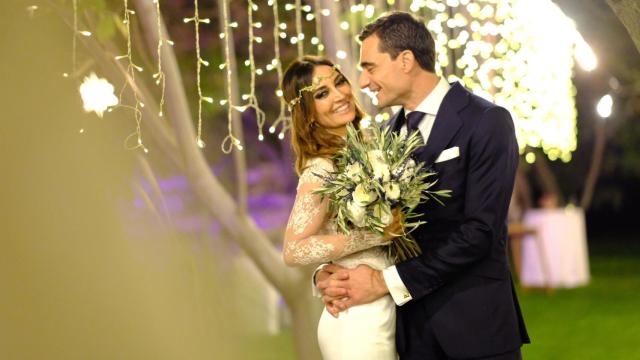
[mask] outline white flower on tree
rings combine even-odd
[[[110,106],[114,106],[118,104],[118,99],[114,93],[114,86],[105,79],[104,78],[100,78],[93,72],[87,77],[85,77],[79,89],[83,103],[84,110],[87,112],[95,111],[98,116],[102,117],[105,110],[107,110]]]

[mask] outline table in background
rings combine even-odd
[[[522,222],[527,226],[534,229],[537,234],[524,236],[522,246],[522,262],[520,274],[520,281],[523,287],[541,287],[568,288],[586,285],[590,279],[584,211],[580,208],[560,208],[556,209],[534,209],[527,211]],[[539,252],[544,250],[545,256],[541,258]],[[542,246],[538,246],[534,241],[538,240]]]

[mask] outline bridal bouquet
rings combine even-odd
[[[380,235],[384,235],[384,229],[394,221],[394,214],[399,211],[403,232],[393,238],[389,246],[390,257],[397,263],[420,254],[420,249],[409,233],[425,221],[415,220],[423,215],[414,211],[419,204],[432,199],[442,204],[441,198],[450,196],[450,190],[429,191],[436,182],[435,173],[426,170],[421,163],[417,163],[409,157],[412,152],[422,145],[421,134],[417,131],[407,137],[403,137],[389,130],[389,128],[381,129],[374,124],[359,131],[349,123],[346,146],[333,157],[336,170],[323,177],[324,185],[315,191],[323,198],[328,197],[330,201],[330,208],[340,232],[347,234],[353,228],[365,229]]]

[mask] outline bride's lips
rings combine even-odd
[[[350,109],[351,108],[350,103],[346,102],[345,103],[337,107],[333,110],[333,113],[338,113],[336,114],[344,113],[348,112]]]

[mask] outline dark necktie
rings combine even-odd
[[[407,130],[408,134],[410,134],[417,130],[418,130],[418,126],[424,117],[426,113],[418,111],[413,111],[406,116],[406,122]]]

